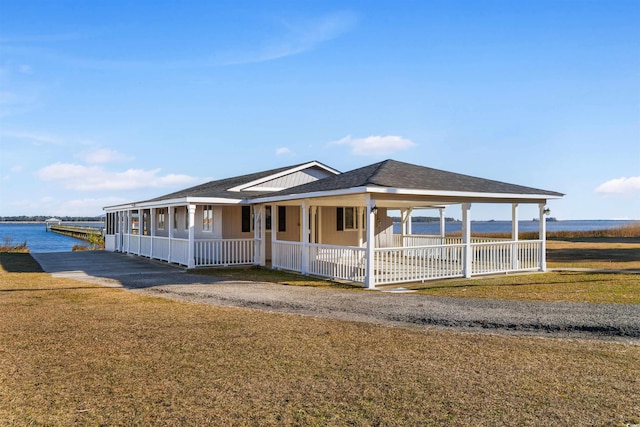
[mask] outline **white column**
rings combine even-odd
[[[546,202],[539,204],[539,238],[541,242],[540,249],[540,257],[539,255],[540,263],[540,271],[547,271],[546,260],[546,212],[545,206]]]
[[[471,217],[470,213],[471,203],[462,203],[462,236],[463,244],[465,245],[464,250],[464,259],[463,274],[465,278],[470,278],[472,271],[472,260],[473,256],[471,244]]]
[[[316,212],[317,218],[316,223],[317,221],[317,239],[316,243],[321,244],[322,244],[322,207],[318,207]]]
[[[187,268],[195,268],[195,219],[196,205],[189,204],[187,209],[188,213],[188,253]]]
[[[169,207],[168,208],[168,240],[168,250],[167,261],[171,263],[171,254],[172,240],[174,236],[174,220],[175,222],[174,213],[175,207],[171,206]]]
[[[407,222],[406,231],[408,235],[412,235],[413,234],[412,229],[412,208],[408,208],[410,209],[407,209]]]
[[[132,219],[133,217],[132,210],[128,210],[127,215],[127,228],[128,232],[127,243],[127,253],[131,253],[131,248],[130,243],[131,239],[131,235],[133,231]]]
[[[302,216],[301,221],[302,229],[301,244],[302,242],[301,251],[302,249],[301,258],[301,274],[307,274],[308,268],[308,247],[309,235],[308,212],[308,201],[303,199],[301,207],[301,214]]]
[[[519,229],[518,204],[513,202],[512,207],[512,239],[513,243],[511,249],[511,269],[516,271],[519,267],[518,251]]]
[[[406,223],[407,219],[407,210],[405,209],[401,209],[401,234],[403,244],[404,242],[404,237],[407,233],[407,227]]]
[[[278,240],[277,238],[278,234],[278,206],[274,204],[273,203],[272,208],[272,242],[274,242]],[[272,258],[273,256],[273,251],[272,253]]]
[[[363,222],[363,212],[364,208],[360,207],[356,207],[356,211],[358,226],[358,246],[362,248],[364,241],[364,234],[365,224],[361,222]]]
[[[375,246],[375,210],[374,212],[375,203],[371,200],[370,195],[367,194],[366,199],[366,230],[367,234],[366,247],[365,283],[365,287],[372,290],[375,289],[375,280],[374,276],[375,264],[374,266],[375,260],[374,252]]]
[[[156,232],[156,219],[157,209],[155,208],[151,208],[150,210],[151,222],[150,220],[151,226],[150,235],[151,239],[150,244],[150,258],[154,258],[153,253],[153,249]]]
[[[266,229],[265,222],[265,209],[264,205],[254,206],[254,264],[265,266],[265,252],[264,254]]]
[[[441,244],[445,244],[444,240],[446,235],[446,227],[445,212],[445,208],[439,208],[439,220],[440,230]]]

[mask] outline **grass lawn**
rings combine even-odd
[[[0,424],[5,425],[464,425],[621,425],[640,422],[640,346],[593,341],[495,336],[399,328],[197,304],[150,297],[123,290],[55,278],[40,272],[28,254],[0,254]]]

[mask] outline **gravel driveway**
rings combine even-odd
[[[549,337],[588,338],[621,341],[640,344],[640,305],[572,303],[560,302],[553,303],[433,297],[408,293],[392,293],[279,285],[270,283],[232,281],[188,273],[166,264],[130,256],[107,252],[72,252],[52,254],[33,254],[44,270],[56,276],[126,288],[142,293],[188,301],[285,313],[393,325],[452,329],[461,331],[484,332],[502,334],[523,334]]]

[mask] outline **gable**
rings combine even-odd
[[[272,191],[279,191],[329,177],[334,175],[326,170],[318,167],[313,167],[306,169],[291,173],[248,187],[242,189],[242,191],[257,191],[261,192]]]

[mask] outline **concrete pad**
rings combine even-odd
[[[32,257],[38,262],[43,270],[53,276],[102,284],[110,286],[127,286],[131,283],[140,282],[141,278],[149,279],[153,276],[160,282],[162,277],[171,278],[178,274],[184,274],[184,269],[171,265],[131,255],[105,251],[78,251],[70,252],[33,253]]]

